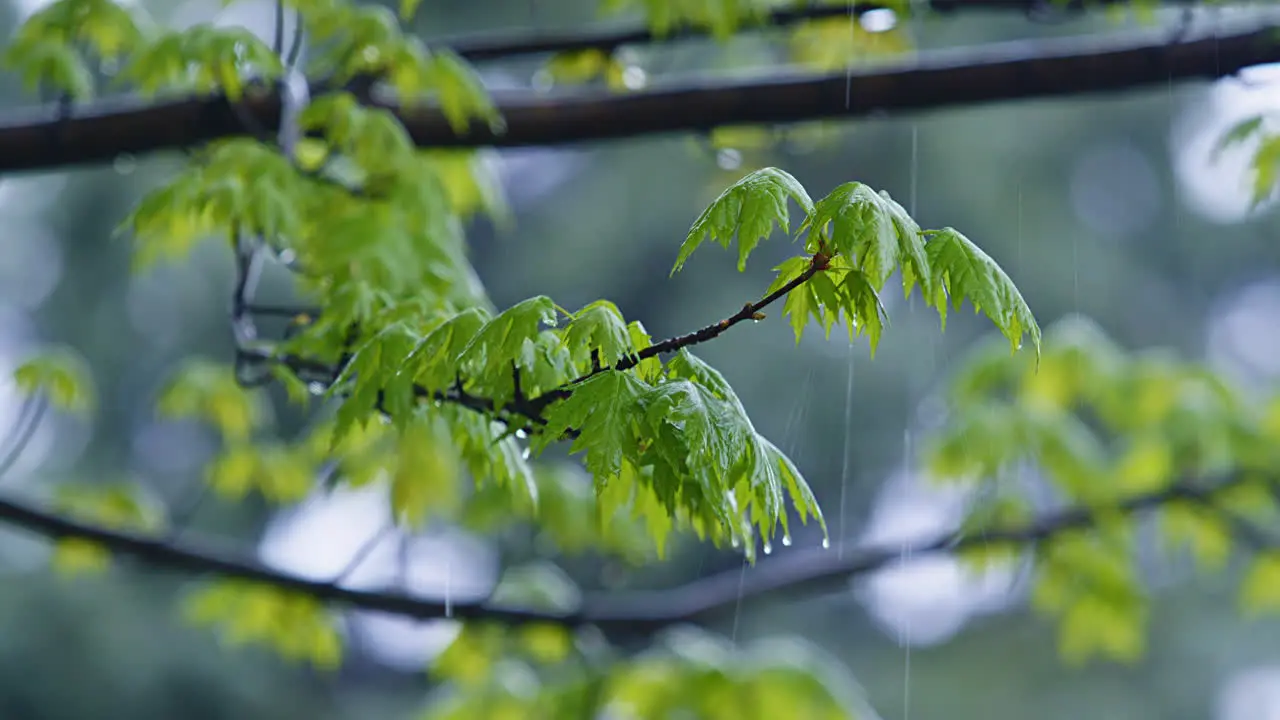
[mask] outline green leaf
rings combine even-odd
[[[859,270],[850,270],[845,276],[840,286],[842,296],[846,303],[847,315],[854,319],[853,325],[859,333],[867,335],[873,358],[885,325],[888,323],[887,313],[875,289],[866,275]]]
[[[261,644],[270,647],[287,660],[308,662],[319,669],[334,670],[341,664],[341,640],[334,617],[318,600],[309,596],[282,590],[271,586],[237,580],[220,580],[208,584],[187,596],[183,608],[185,617],[192,624],[216,627],[229,645]]]
[[[708,237],[727,249],[736,235],[739,245],[738,271],[744,270],[747,258],[753,249],[772,232],[775,223],[785,232],[789,232],[790,222],[787,198],[793,198],[808,215],[813,212],[814,205],[802,185],[791,175],[776,168],[768,167],[748,174],[723,192],[694,222],[678,253],[672,274],[680,270],[688,258]]]
[[[412,19],[416,12],[422,0],[400,0],[400,8],[399,13],[401,18],[406,22]]]
[[[622,315],[612,302],[600,300],[590,304],[575,314],[565,329],[562,342],[571,350],[579,350],[589,358],[593,352],[597,353],[602,367],[612,367],[632,353],[631,333]]]
[[[570,453],[585,453],[587,469],[598,479],[613,478],[619,475],[624,457],[636,457],[639,453],[638,434],[644,411],[643,399],[651,387],[629,373],[607,370],[575,386],[569,397],[551,406],[546,413],[547,425],[533,438],[532,449],[539,452],[574,428],[579,434],[570,448]]]
[[[632,349],[638,353],[653,345],[652,339],[640,321],[631,321],[627,327]],[[662,361],[657,357],[650,357],[640,361],[635,370],[641,380],[648,383],[654,383],[662,372]]]
[[[537,296],[523,301],[504,311],[486,323],[461,351],[462,365],[478,375],[494,370],[509,373],[512,364],[526,370],[536,363],[536,339],[541,325],[555,326],[557,321],[557,308],[549,297]]]
[[[830,232],[830,249],[849,260],[854,268],[862,272],[873,289],[879,291],[901,263],[904,291],[907,295],[918,281],[926,298],[932,294],[932,273],[920,228],[901,206],[884,192],[877,193],[863,183],[851,182],[839,186],[828,195],[817,202],[807,227],[823,238]]]
[[[460,501],[459,456],[451,440],[441,425],[431,419],[415,418],[398,438],[395,456],[395,466],[391,476],[390,497],[393,515],[396,521],[412,529],[420,528],[430,513],[450,514],[457,509]]]
[[[493,625],[477,623],[469,623],[464,625],[451,644],[432,663],[432,674],[465,687],[474,687],[493,675],[492,668],[500,658],[504,646],[503,628]]]
[[[266,409],[259,395],[237,383],[233,367],[198,358],[188,362],[178,370],[157,399],[157,410],[162,417],[177,419],[193,418],[207,421],[227,439],[236,441],[245,439],[266,420]]]
[[[1244,142],[1261,132],[1267,119],[1265,115],[1259,114],[1241,120],[1231,127],[1219,140],[1215,145],[1212,154],[1212,159],[1217,160],[1223,151],[1233,146]]]
[[[400,372],[407,374],[418,384],[430,390],[443,390],[455,382],[461,370],[460,358],[464,349],[474,340],[490,318],[484,310],[477,308],[469,308],[443,322],[430,331],[414,348],[408,356]]]
[[[13,379],[22,393],[30,397],[45,392],[54,407],[77,413],[87,413],[93,409],[95,398],[90,369],[81,357],[68,348],[54,348],[26,360],[14,370]]]
[[[1215,514],[1186,502],[1174,501],[1162,507],[1161,526],[1166,539],[1174,546],[1184,545],[1189,547],[1200,566],[1206,570],[1219,570],[1224,566],[1231,553],[1233,537],[1232,530],[1222,518]]]
[[[1280,552],[1270,551],[1258,554],[1252,561],[1241,583],[1240,592],[1240,601],[1244,610],[1251,614],[1274,613],[1280,610]]]
[[[144,491],[141,486],[131,483],[112,483],[101,485],[60,485],[55,490],[53,505],[59,512],[109,529],[126,530],[148,533],[164,528],[165,520],[162,505]],[[110,567],[111,553],[105,546],[93,541],[77,538],[64,538],[57,541],[52,560],[53,567],[62,574],[69,576],[101,572]]]
[[[798,345],[802,336],[803,330],[811,318],[822,322],[822,304],[815,291],[806,283],[788,294],[784,302],[783,315],[789,318]],[[789,259],[774,268],[778,274],[766,292],[769,295],[797,279],[809,268],[810,259],[797,256]]]
[[[427,71],[427,84],[433,91],[448,122],[455,133],[462,134],[467,131],[473,119],[483,121],[496,130],[501,131],[501,117],[485,89],[477,73],[463,60],[451,51],[439,49],[432,54]]]
[[[1061,654],[1066,662],[1078,666],[1095,654],[1118,661],[1133,662],[1140,657],[1145,647],[1143,628],[1144,619],[1141,612],[1110,603],[1095,595],[1085,595],[1070,606],[1064,613],[1059,630]]]
[[[948,298],[957,310],[967,298],[977,311],[983,312],[1003,333],[1015,351],[1021,346],[1023,334],[1030,335],[1038,358],[1040,353],[1041,331],[1027,304],[1014,284],[997,263],[967,238],[951,227],[938,231],[931,231],[926,249],[933,276],[934,293],[929,302],[939,311],[945,329]]]

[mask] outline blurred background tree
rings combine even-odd
[[[1011,275],[1044,325],[1077,313],[1088,316],[1125,349],[1168,347],[1221,373],[1247,393],[1270,393],[1280,368],[1272,327],[1280,318],[1280,286],[1268,207],[1251,207],[1245,149],[1214,158],[1211,149],[1232,124],[1272,105],[1267,67],[1212,83],[1173,82],[1120,95],[1029,100],[765,131],[736,129],[482,153],[480,179],[494,177],[510,210],[505,224],[478,214],[467,230],[470,257],[497,308],[543,293],[570,309],[605,296],[660,338],[708,324],[760,294],[773,266],[795,249],[767,242],[743,275],[713,248],[693,257],[686,272],[666,277],[692,219],[727,185],[758,166],[784,166],[816,195],[851,179],[890,191],[925,227],[955,226],[980,243]],[[2,258],[0,354],[13,367],[36,345],[65,341],[87,357],[100,398],[93,422],[48,417],[6,475],[7,493],[44,495],[52,482],[138,479],[174,508],[196,507],[191,532],[236,538],[271,566],[313,578],[331,578],[362,556],[347,582],[364,588],[395,584],[425,596],[464,599],[486,596],[504,568],[549,556],[586,589],[666,588],[727,570],[751,576],[821,544],[817,528],[807,529],[757,567],[744,566],[741,554],[681,538],[662,561],[634,568],[614,560],[559,556],[554,546],[523,533],[484,536],[441,524],[411,536],[382,532],[389,519],[383,490],[317,492],[295,507],[196,500],[218,439],[199,424],[157,419],[153,401],[176,366],[194,357],[231,360],[226,304],[235,272],[221,246],[202,245],[189,260],[132,275],[130,243],[113,241],[110,232],[144,194],[179,168],[179,157],[120,155],[106,166],[4,176],[0,185],[7,249]],[[1014,572],[969,575],[954,558],[934,556],[855,579],[837,592],[752,601],[708,619],[709,626],[740,641],[782,635],[804,637],[849,670],[884,717],[994,717],[1257,718],[1280,712],[1280,675],[1275,620],[1242,620],[1233,596],[1241,567],[1206,577],[1173,560],[1153,560],[1148,648],[1139,661],[1068,666],[1060,660],[1055,624],[1026,610],[1026,583]],[[365,612],[343,616],[344,662],[338,671],[312,671],[258,648],[219,649],[215,635],[183,621],[172,598],[189,579],[137,571],[63,579],[49,572],[45,542],[7,531],[0,552],[11,579],[0,592],[0,710],[13,717],[357,717],[421,713],[432,681],[422,670],[458,632],[453,620],[417,622]],[[943,335],[920,301],[883,294],[892,324],[872,361],[866,345],[810,332],[797,347],[778,309],[751,331],[731,332],[699,352],[733,384],[758,427],[801,466],[826,511],[834,552],[864,544],[903,543],[952,529],[964,515],[959,493],[925,484],[918,451],[946,423],[945,382],[990,325],[958,312]],[[1221,24],[1269,21],[1268,4],[1156,9],[1128,14],[977,11],[951,15],[874,13],[733,38],[627,47],[613,57],[592,92],[637,92],[688,76],[878,67],[908,55],[994,42],[1193,27],[1210,34]],[[504,28],[518,34],[594,28],[596,2],[425,2],[404,29],[432,43]],[[267,40],[274,33],[275,4],[138,2],[165,26],[242,25]],[[536,56],[477,65],[490,89],[561,89],[591,59]],[[304,428],[304,418],[273,391],[273,411],[286,438]],[[31,103],[16,73],[0,76],[0,96],[13,108]],[[9,2],[1,23],[11,33],[44,2]],[[19,426],[23,403],[12,389],[2,407],[8,424]],[[285,277],[266,277],[262,297],[285,296]],[[643,23],[636,11],[617,22]]]

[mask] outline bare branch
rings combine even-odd
[[[435,44],[448,48],[462,57],[474,62],[487,61],[515,57],[592,50],[612,52],[623,46],[660,44],[689,39],[706,38],[711,33],[704,27],[680,27],[659,37],[642,25],[629,24],[575,31],[530,33],[523,31],[492,32],[437,40]],[[1059,2],[1055,0],[926,0],[905,9],[941,13],[990,10],[1022,12],[1031,17],[1048,9],[1061,13],[1079,13],[1091,6],[1127,4],[1129,0],[1102,0],[1087,3],[1082,0]],[[903,2],[858,2],[779,9],[768,13],[763,22],[746,26],[742,30],[783,28],[809,21],[858,16],[876,9],[904,10]]]
[[[842,558],[830,550],[795,552],[761,563],[743,578],[738,570],[699,580],[672,590],[588,596],[579,612],[561,613],[474,602],[437,602],[394,591],[365,591],[346,588],[332,582],[310,580],[245,559],[229,556],[192,543],[162,540],[88,524],[11,499],[0,499],[0,521],[54,539],[75,538],[100,543],[114,553],[130,556],[150,566],[199,575],[208,574],[262,583],[353,609],[382,612],[416,619],[457,618],[516,625],[532,622],[548,622],[573,626],[595,625],[605,632],[642,633],[674,624],[702,621],[743,601],[779,594],[818,593],[841,587],[852,578],[872,574],[898,562],[908,562],[926,555],[955,552],[992,543],[1034,544],[1069,531],[1090,529],[1097,518],[1096,509],[1075,507],[1051,514],[1024,526],[969,535],[948,533],[914,546],[906,559],[900,546],[870,546]],[[1155,509],[1174,500],[1206,501],[1215,493],[1243,481],[1243,476],[1232,476],[1213,485],[1187,483],[1129,498],[1116,506],[1121,512],[1132,513]]]
[[[623,95],[579,92],[543,96],[524,91],[493,93],[506,124],[505,132],[496,134],[486,126],[475,125],[464,135],[455,134],[442,114],[432,108],[393,108],[417,145],[435,147],[548,145],[686,131],[706,131],[719,126],[746,123],[785,123],[827,118],[856,118],[883,112],[930,110],[1004,100],[1016,100],[1157,87],[1163,90],[1174,80],[1225,78],[1246,67],[1280,61],[1280,46],[1270,25],[1172,42],[1160,31],[1130,34],[1119,38],[1069,38],[1050,41],[1023,41],[923,53],[912,61],[852,72],[815,75],[775,75],[765,79],[700,81]],[[35,118],[0,124],[0,173],[111,161],[120,153],[142,154],[197,145],[214,139],[277,129],[281,118],[280,96],[274,91],[262,89],[249,94],[235,111],[224,95],[148,104],[129,101],[106,102],[62,120],[46,108]]]
[[[704,578],[672,590],[636,592],[602,598],[589,612],[607,617],[629,617],[640,625],[699,620],[733,608],[739,599],[750,600],[768,596],[789,596],[812,595],[843,590],[853,578],[871,575],[897,563],[909,563],[923,556],[952,553],[999,543],[1026,548],[1073,530],[1088,530],[1096,524],[1098,509],[1076,506],[1034,520],[1024,526],[1002,530],[994,529],[974,534],[946,533],[906,546],[910,554],[904,554],[904,544],[869,546],[841,555],[826,549],[792,552],[762,563],[744,576],[737,569]],[[1245,481],[1244,476],[1234,475],[1214,484],[1180,483],[1159,491],[1133,496],[1113,506],[1122,513],[1129,514],[1153,510],[1175,500],[1192,500],[1206,504],[1216,493]]]

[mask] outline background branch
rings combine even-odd
[[[437,40],[433,44],[448,48],[467,60],[477,62],[525,56],[592,50],[612,52],[623,46],[660,44],[689,39],[707,38],[711,34],[707,28],[683,26],[658,37],[642,24],[619,24],[575,31],[530,33],[526,31],[489,32]],[[778,29],[810,21],[858,16],[876,9],[889,9],[899,12],[916,9],[939,13],[986,10],[1023,12],[1032,17],[1044,12],[1079,13],[1091,7],[1128,4],[1130,0],[1067,0],[1060,2],[1053,0],[926,0],[904,9],[904,3],[884,0],[780,9],[769,12],[763,22],[742,27],[741,31]]]
[[[910,548],[910,558],[904,558],[902,544],[867,546],[841,556],[834,550],[795,551],[760,563],[743,577],[738,569],[667,590],[587,596],[579,612],[560,613],[474,602],[431,601],[396,591],[365,591],[346,588],[333,582],[311,580],[273,569],[254,561],[232,557],[192,543],[158,539],[88,524],[11,499],[0,499],[0,521],[54,539],[76,538],[99,543],[113,553],[131,556],[151,566],[197,575],[208,574],[262,583],[354,609],[382,612],[417,619],[459,618],[515,625],[533,622],[550,622],[572,626],[595,625],[602,630],[633,635],[680,623],[703,621],[744,601],[779,594],[812,594],[839,589],[852,578],[873,573],[899,562],[907,562],[925,555],[960,551],[993,543],[1032,545],[1068,531],[1092,528],[1098,513],[1094,508],[1074,507],[1047,515],[1022,527],[971,534],[945,533]],[[1212,495],[1244,480],[1238,474],[1212,485],[1185,483],[1125,500],[1116,505],[1119,512],[1130,513],[1154,509],[1174,500],[1194,500],[1206,504]]]
[[[684,131],[706,131],[720,126],[747,123],[784,123],[829,118],[853,118],[889,111],[940,109],[995,101],[1039,98],[1155,87],[1165,91],[1173,80],[1222,78],[1246,67],[1280,61],[1280,46],[1271,25],[1171,42],[1163,31],[1128,34],[1115,39],[1069,38],[1050,41],[1021,41],[922,53],[916,59],[871,69],[818,75],[776,75],[763,79],[693,81],[642,92],[614,95],[591,92],[558,93],[548,97],[525,91],[493,92],[507,129],[500,135],[477,123],[464,135],[455,134],[441,113],[430,107],[402,107],[380,102],[397,114],[418,146],[437,147],[550,145]],[[259,89],[234,109],[223,95],[146,104],[126,100],[103,102],[65,119],[50,108],[0,125],[0,173],[106,162],[125,152],[135,155],[196,145],[216,139],[278,129],[282,107],[278,93]]]

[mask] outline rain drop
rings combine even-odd
[[[731,546],[736,549],[740,547],[740,540],[735,536],[731,538]]]
[[[864,30],[870,33],[881,33],[891,31],[898,23],[897,15],[893,10],[886,8],[877,8],[869,11],[863,14],[860,19],[860,24]]]
[[[735,170],[741,165],[742,159],[742,155],[738,150],[730,148],[726,148],[718,151],[716,157],[717,165],[724,170]]]
[[[784,534],[782,541],[782,545],[789,548],[792,544],[792,537],[788,534]]]
[[[824,538],[822,542],[822,548],[825,549],[829,549],[830,547],[830,542],[829,538]]]
[[[638,90],[644,87],[647,81],[647,75],[643,69],[635,66],[630,66],[623,71],[621,77],[622,83],[628,90]]]
[[[530,459],[531,449],[527,447],[523,449],[521,454],[523,459],[527,460]]]
[[[768,555],[772,553],[772,545],[766,541],[763,545],[763,550],[764,554]]]
[[[113,169],[118,173],[124,175],[130,174],[137,168],[137,162],[134,156],[128,153],[121,153],[114,158],[113,163]]]
[[[554,77],[549,71],[542,69],[534,73],[531,79],[531,84],[534,90],[540,92],[545,92],[551,90],[554,85]]]

